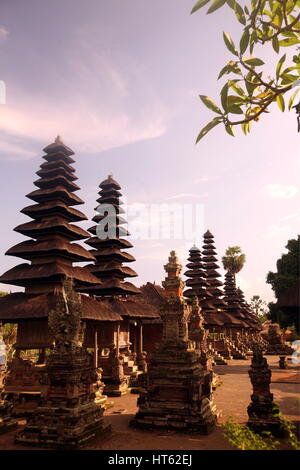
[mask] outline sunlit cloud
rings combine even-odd
[[[37,143],[46,144],[51,142],[57,134],[61,135],[66,144],[76,151],[96,153],[146,140],[158,138],[166,132],[171,115],[169,109],[158,99],[147,76],[138,70],[134,64],[122,69],[108,54],[94,50],[87,39],[80,37],[69,51],[64,66],[65,73],[61,74],[58,70],[45,63],[43,57],[39,56],[35,59],[43,64],[44,73],[48,72],[49,79],[54,87],[50,94],[45,86],[45,92],[38,95],[29,95],[24,88],[18,89],[10,85],[10,102],[2,110],[0,117],[0,130],[6,134],[5,143],[8,148],[14,140],[28,138]],[[145,93],[146,98],[137,107],[133,105],[142,89]],[[22,158],[22,152],[17,152],[11,147],[12,158]]]
[[[5,141],[5,137],[1,136],[0,143],[0,154],[2,154],[4,159],[29,159],[35,156],[35,152],[27,150],[21,144],[17,144],[9,142],[10,141]]]
[[[298,192],[298,188],[294,185],[288,185],[276,183],[277,184],[270,184],[266,186],[265,187],[266,190],[268,195],[273,198],[288,199],[294,198]]]

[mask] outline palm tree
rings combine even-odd
[[[241,248],[238,246],[234,246],[232,247],[228,247],[225,253],[225,256],[222,257],[222,262],[225,270],[230,272],[232,273],[234,277],[234,282],[235,280],[235,276],[243,267],[245,263],[246,259],[246,257],[244,253],[242,253]]]

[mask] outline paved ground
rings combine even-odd
[[[100,439],[87,447],[87,449],[128,450],[211,450],[232,449],[222,434],[222,429],[219,424],[210,436],[201,436],[161,431],[153,432],[140,431],[130,428],[128,424],[135,414],[137,395],[125,395],[124,397],[108,399],[115,404],[105,412],[105,422],[112,425],[112,434],[104,439]],[[228,366],[216,366],[215,370],[220,376],[223,383],[214,393],[214,400],[222,414],[219,421],[221,425],[232,415],[236,422],[243,423],[247,422],[247,407],[250,401],[251,387],[248,375],[250,360],[232,360]],[[300,388],[299,379],[300,367],[292,366],[287,370],[278,370],[278,356],[268,356],[268,362],[271,367],[273,376],[276,383],[271,383],[271,390],[274,395],[274,399],[279,405],[281,410],[286,417],[300,422]],[[0,449],[24,449],[24,446],[17,446],[13,444],[14,432],[0,436]],[[286,383],[289,382],[296,382],[295,377],[298,373],[298,383]]]

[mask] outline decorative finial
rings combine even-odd
[[[56,140],[55,138],[55,143],[63,144],[63,143],[62,139],[60,135],[57,135]]]
[[[108,175],[108,179],[112,179],[113,177],[113,173],[112,172]]]
[[[195,244],[191,247],[191,251],[199,251],[199,249]]]

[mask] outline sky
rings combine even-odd
[[[181,263],[185,266],[189,248],[195,243],[201,245],[201,235],[208,229],[214,234],[219,260],[227,247],[238,245],[246,255],[246,264],[238,276],[238,282],[248,298],[259,294],[266,302],[273,299],[272,289],[265,281],[268,271],[276,269],[276,260],[284,253],[287,241],[299,234],[299,180],[300,162],[295,111],[281,113],[274,103],[271,112],[254,125],[250,135],[246,137],[239,130],[233,139],[219,125],[195,146],[197,132],[214,116],[200,102],[198,94],[208,95],[217,101],[222,84],[217,81],[219,71],[231,57],[223,42],[222,31],[228,31],[236,41],[240,36],[240,28],[227,5],[212,15],[206,15],[205,10],[189,15],[195,0],[166,0],[162,1],[130,0],[51,0],[0,0],[0,80],[6,84],[6,103],[0,105],[0,139],[2,218],[0,237],[1,247],[1,272],[23,261],[4,254],[7,249],[25,238],[13,231],[13,227],[30,220],[19,211],[31,202],[24,196],[34,189],[33,183],[42,160],[42,149],[60,134],[66,144],[74,150],[78,180],[81,191],[77,193],[86,203],[79,208],[91,219],[94,214],[99,183],[111,173],[120,184],[128,206],[129,228],[133,227],[132,253],[136,259],[133,267],[139,275],[135,282],[140,285],[148,281],[160,283],[165,275],[163,267],[171,250],[176,249]],[[183,226],[181,215],[186,211],[184,233],[172,238],[154,233],[162,218],[151,212],[162,206],[176,211],[172,220]],[[272,66],[274,59],[272,51],[263,49],[262,55]],[[196,210],[199,216],[193,230],[187,226],[195,217]],[[0,285],[1,290],[21,290],[17,287]],[[84,222],[81,227],[87,228],[92,224]]]

